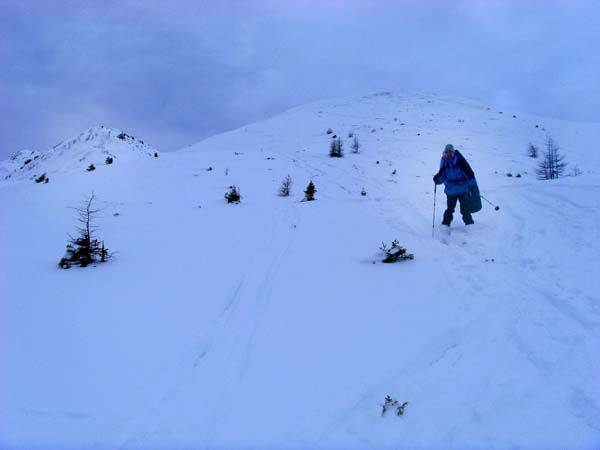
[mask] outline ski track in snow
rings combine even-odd
[[[445,250],[453,251],[455,260],[464,261],[482,260],[494,254],[496,261],[523,267],[525,271],[516,271],[522,276],[514,276],[499,283],[488,273],[481,273],[478,280],[464,278],[461,282],[472,284],[473,299],[482,297],[490,300],[498,297],[497,290],[501,289],[508,293],[518,293],[519,303],[506,302],[505,306],[487,307],[496,315],[504,309],[506,316],[502,318],[504,333],[514,341],[516,347],[539,372],[547,374],[559,371],[561,362],[556,360],[557,345],[562,348],[561,354],[565,356],[576,354],[582,345],[583,337],[573,339],[573,326],[578,327],[581,336],[592,336],[600,324],[600,313],[591,318],[583,314],[573,302],[582,298],[578,296],[567,296],[564,289],[556,280],[560,279],[560,270],[549,267],[539,268],[527,258],[513,258],[515,254],[527,255],[528,245],[538,235],[521,214],[509,207],[503,207],[503,212],[508,214],[516,221],[513,230],[505,232],[513,239],[501,240],[502,245],[512,240],[516,250],[505,251],[498,245],[482,242],[480,233],[466,233],[468,245],[457,245],[456,233],[464,234],[459,214],[455,215],[452,234]],[[374,386],[349,409],[340,415],[315,443],[317,447],[327,442],[328,435],[338,428],[342,428],[360,444],[369,448],[376,447],[378,443],[370,441],[359,430],[346,425],[352,423],[351,416],[367,410],[385,395],[386,389],[395,384],[410,370],[419,371],[419,366],[438,364],[450,352],[482,333],[462,330],[441,340],[448,345],[436,344],[422,349],[420,358],[407,364],[396,373]],[[563,195],[547,196],[543,194],[528,192],[521,195],[531,206],[526,209],[544,215],[542,222],[555,224],[563,237],[577,247],[598,247],[598,239],[585,240],[586,232],[596,225],[597,207],[582,205]],[[571,404],[575,412],[593,428],[598,429],[599,407],[594,400],[577,391]],[[553,341],[551,345],[543,346],[532,344],[520,333],[523,328],[528,330],[537,329],[540,333],[538,339]],[[396,220],[384,220],[389,225],[404,233],[408,227]],[[380,217],[399,216],[400,212],[387,207],[380,212]],[[531,274],[544,279],[542,283],[545,288],[529,285]],[[597,335],[587,346],[591,356],[600,345]],[[481,323],[493,323],[498,317],[480,318]],[[565,321],[571,324],[562,333],[559,325]],[[589,223],[581,225],[581,218],[589,218]],[[541,349],[553,349],[551,354]],[[472,306],[465,304],[465,309],[469,310]],[[570,213],[564,209],[576,209]],[[545,323],[555,324],[549,328]],[[597,298],[589,300],[597,302]]]
[[[271,300],[271,289],[272,281],[286,255],[287,250],[292,243],[294,233],[285,232],[290,223],[297,223],[297,217],[289,207],[287,212],[278,219],[272,230],[266,235],[270,237],[258,250],[248,263],[242,279],[229,300],[199,344],[195,346],[183,356],[178,373],[168,391],[164,393],[147,414],[139,434],[129,438],[118,448],[122,449],[146,448],[145,441],[160,425],[167,414],[177,415],[178,411],[187,396],[192,396],[196,385],[195,378],[199,372],[205,368],[218,373],[227,381],[220,390],[211,393],[213,410],[207,423],[199,424],[199,429],[206,429],[203,448],[212,448],[212,431],[219,420],[227,411],[239,383],[247,369],[253,349],[254,334],[260,323],[261,317]],[[264,273],[256,270],[266,268]],[[228,358],[222,357],[227,352]]]

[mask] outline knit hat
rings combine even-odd
[[[453,145],[451,144],[447,144],[444,149],[444,152],[450,152],[454,153],[455,150]]]

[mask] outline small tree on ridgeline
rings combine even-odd
[[[528,147],[527,155],[532,158],[537,158],[538,156],[538,147],[535,145],[531,143],[530,143]]]
[[[286,197],[290,195],[291,186],[292,184],[292,180],[290,175],[287,175],[283,180],[279,189],[278,194],[279,196]]]
[[[331,141],[329,155],[331,157],[342,157],[343,155],[343,146],[342,142],[340,138],[338,138]]]
[[[361,146],[357,137],[355,135],[351,145],[352,153],[356,154],[359,153],[359,150]]]
[[[547,180],[556,179],[564,176],[565,170],[567,164],[564,157],[560,152],[559,148],[551,137],[548,137],[546,145],[546,150],[539,164],[536,172],[539,180]]]
[[[105,262],[112,257],[112,255],[101,240],[95,238],[95,234],[98,229],[93,223],[97,216],[100,210],[94,208],[95,195],[92,193],[88,199],[83,201],[79,207],[72,208],[76,211],[78,216],[77,237],[71,237],[69,234],[69,242],[67,245],[65,254],[61,259],[59,263],[60,268],[69,269],[73,264],[77,264],[81,267],[85,267],[94,262]]]
[[[312,179],[304,192],[305,196],[304,201],[312,201],[316,199],[314,199],[314,195],[317,191],[312,181]]]

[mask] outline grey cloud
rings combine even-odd
[[[593,1],[386,1],[188,1],[155,2],[126,0],[102,2],[62,1],[4,1],[0,7],[0,158],[24,147],[43,149],[96,123],[123,128],[166,150],[176,149],[211,134],[269,116],[297,104],[328,97],[355,95],[377,90],[438,92],[471,97],[502,107],[575,120],[600,121],[598,80],[600,37],[600,3]]]

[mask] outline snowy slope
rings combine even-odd
[[[26,179],[32,180],[44,173],[49,177],[56,174],[63,174],[78,170],[84,170],[91,164],[97,166],[104,165],[107,157],[113,157],[113,163],[136,160],[142,158],[154,156],[156,149],[121,130],[102,126],[96,126],[85,131],[76,137],[62,142],[43,152],[27,150],[22,150],[7,160],[0,162],[0,182]]]
[[[572,123],[489,109],[472,101],[438,96],[380,94],[356,98],[324,101],[296,108],[269,120],[213,137],[172,154],[134,160],[92,172],[77,170],[41,186],[28,180],[0,184],[0,357],[3,363],[0,387],[0,448],[227,448],[596,449],[600,444],[600,276],[597,262],[600,240],[599,161],[600,125]],[[468,235],[457,217],[448,242],[432,237],[433,175],[437,170],[442,147],[450,141],[464,152],[475,170],[483,194],[502,208],[497,211],[485,204]],[[99,234],[118,255],[106,265],[63,271],[56,264],[75,225],[72,207],[93,190],[103,208]],[[541,145],[550,132],[572,165],[579,165],[581,176],[539,182],[534,175],[536,161],[525,155],[529,141]],[[381,265],[378,245],[397,239],[415,255],[415,261]],[[329,127],[344,140],[347,153],[341,160],[328,158]],[[409,402],[403,417],[380,413],[385,395]],[[222,195],[231,184],[239,186],[243,199],[239,205],[227,205]],[[294,182],[290,199],[275,196],[281,179],[289,173]],[[310,179],[317,187],[316,202],[299,202]],[[348,132],[356,132],[363,147],[360,154],[350,154]],[[71,167],[77,162],[66,153],[56,159],[56,167]],[[437,221],[443,211],[444,195],[437,192]]]

